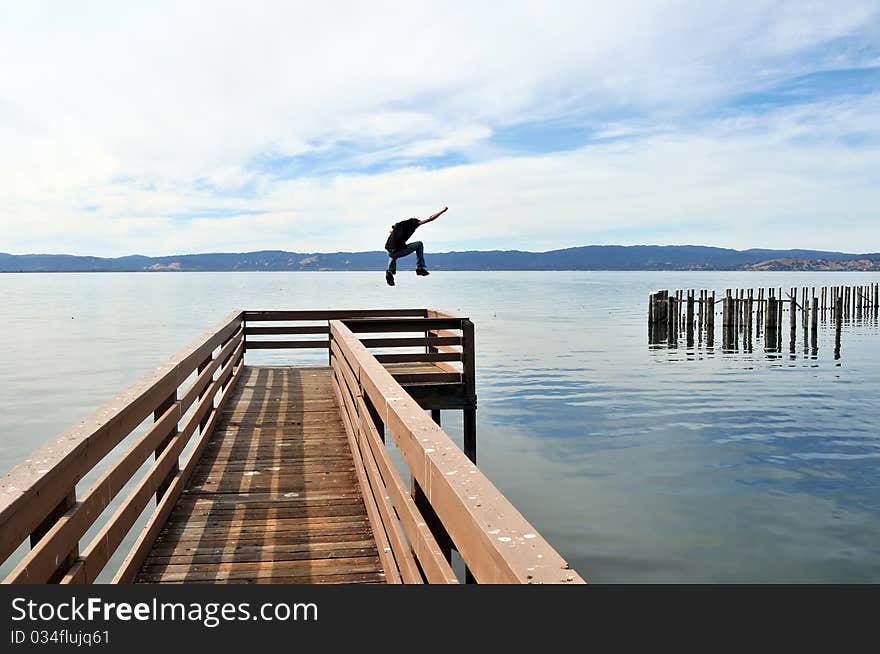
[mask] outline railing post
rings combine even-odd
[[[242,337],[243,347],[241,357],[242,364],[244,361],[244,357],[247,350],[247,327],[246,312],[242,311]]]
[[[157,505],[160,503],[162,498],[173,478],[179,472],[179,462],[175,461],[165,479],[158,485],[155,497]],[[178,433],[177,423],[174,423],[170,428],[166,436],[162,438],[154,453],[155,458],[157,461],[170,442]],[[154,412],[154,422],[158,421],[167,410],[177,402],[177,392],[176,390],[162,402]]]
[[[211,353],[203,362],[198,365],[197,370],[197,374],[201,374],[211,363],[213,359],[213,353]],[[200,430],[203,430],[210,419],[210,412],[207,412],[200,423]],[[212,384],[208,383],[203,391],[198,396],[198,400],[201,401],[203,397],[207,394]]]
[[[446,529],[431,505],[429,500],[413,475],[411,477],[411,496],[419,512],[424,519],[426,525],[434,537],[447,562],[451,562],[451,553],[454,546],[452,541]]]
[[[36,545],[67,511],[76,504],[76,493],[75,488],[70,491],[34,530],[30,535],[30,543],[32,549]],[[48,579],[48,583],[57,583],[71,567],[75,562],[79,555],[79,544],[77,543],[73,548],[63,559],[58,562],[58,566],[54,574]]]
[[[220,347],[220,351],[235,337],[235,332],[223,341]],[[220,392],[224,391],[231,378],[230,376],[225,382],[220,385]],[[229,354],[227,358],[227,362],[231,360],[235,350],[234,348]],[[241,339],[244,340],[244,324],[242,323]],[[230,361],[233,369],[238,361]],[[221,367],[225,365],[222,361],[220,365]],[[219,357],[219,351],[218,354]],[[243,358],[243,352],[242,355]]]
[[[476,431],[476,404],[474,324],[468,319],[463,319],[462,324],[462,344],[463,374],[467,400],[470,406],[463,411],[463,447],[465,455],[476,465],[477,436]]]
[[[362,384],[360,388],[361,395],[367,408],[373,423],[380,438],[383,444],[385,443],[385,427],[384,422],[367,394],[364,392]]]

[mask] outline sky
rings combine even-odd
[[[0,0],[0,252],[123,256],[278,249],[299,252],[380,250],[392,222],[449,207],[448,213],[418,232],[429,251],[517,249],[539,251],[590,244],[696,244],[738,248],[806,248],[863,252],[880,252],[880,1],[657,1],[357,2],[57,2]]]

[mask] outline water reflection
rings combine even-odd
[[[786,336],[781,319],[769,321],[762,330],[763,312],[757,312],[757,325],[746,304],[745,308],[735,309],[738,313],[729,320],[726,314],[720,326],[721,340],[720,354],[754,354],[756,346],[764,355],[764,359],[772,361],[787,358],[794,361],[801,354],[803,359],[819,361],[820,340],[836,362],[841,359],[843,335],[849,330],[876,331],[880,323],[875,313],[866,313],[838,320],[824,319],[812,323],[796,321],[797,313],[792,313]],[[648,323],[648,344],[651,351],[675,351],[684,346],[689,353],[711,355],[716,354],[715,339],[716,328],[713,321],[675,313],[668,321]],[[783,314],[779,308],[779,318]]]

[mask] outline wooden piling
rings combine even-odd
[[[715,315],[715,291],[713,290],[710,297],[708,298],[707,307],[707,312],[706,341],[708,347],[714,347]]]
[[[841,334],[843,315],[843,300],[839,297],[837,301],[836,312],[836,320],[835,349],[834,356],[835,360],[840,359],[841,338]]]
[[[876,283],[878,284],[874,284],[874,318],[880,317],[880,283]]]
[[[766,349],[770,351],[775,351],[776,347],[777,325],[776,327],[777,315],[776,298],[772,295],[768,295],[767,304],[767,310],[765,314],[765,321],[764,328]]]

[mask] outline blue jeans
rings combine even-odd
[[[417,268],[425,268],[424,251],[423,244],[420,240],[406,244],[403,248],[392,251],[387,251],[389,255],[390,259],[387,270],[393,274],[396,273],[396,263],[397,259],[407,256],[415,252],[417,256]]]

